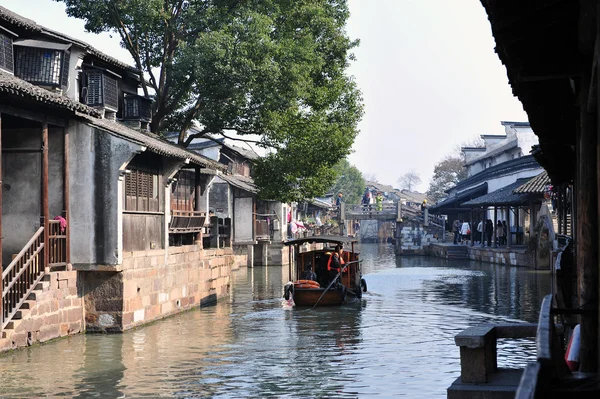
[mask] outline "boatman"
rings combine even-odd
[[[330,279],[330,283],[335,278],[340,271],[345,262],[342,256],[343,251],[341,245],[336,245],[335,250],[330,256],[327,265],[327,269],[329,273]]]

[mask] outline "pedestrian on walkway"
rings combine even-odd
[[[478,225],[477,226],[477,233],[475,237],[475,242],[476,240],[477,244],[481,243],[483,240],[483,234],[482,236],[483,230],[483,221],[479,221]]]
[[[503,237],[504,235],[502,222],[499,220],[498,219],[496,226],[496,242],[498,246],[502,246],[503,244]]]
[[[464,221],[461,226],[461,230],[460,232],[462,240],[466,241],[465,242],[465,244],[467,243],[470,237],[471,232],[469,223],[466,221]]]
[[[461,225],[461,223],[459,219],[455,219],[453,223],[453,227],[454,239],[453,243],[456,245],[458,244],[459,233]]]
[[[487,219],[486,221],[486,225],[485,230],[487,241],[487,247],[491,247],[491,242],[493,234],[493,230],[494,226],[492,221],[491,219]]]
[[[383,196],[381,192],[378,192],[376,199],[376,210],[377,212],[381,212],[383,209]]]

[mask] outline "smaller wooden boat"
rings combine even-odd
[[[291,240],[284,243],[289,246],[289,276],[290,282],[284,286],[284,299],[293,299],[296,306],[338,306],[355,299],[362,297],[362,293],[367,289],[366,282],[362,277],[359,253],[355,251],[356,238],[340,236],[325,236],[314,236]],[[340,272],[328,270],[328,263],[336,249],[342,247],[341,256],[343,263]]]

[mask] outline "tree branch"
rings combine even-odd
[[[202,98],[198,97],[193,107],[189,109],[180,129],[178,143],[180,144],[184,143],[184,138],[187,131],[191,126],[193,120],[196,114],[202,105]],[[191,141],[189,138],[185,142],[185,147],[187,147]]]
[[[112,7],[108,7],[110,11],[113,15],[119,26],[117,30],[123,41],[134,59],[137,68],[141,74],[140,78],[142,86],[145,96],[148,96],[148,92],[143,74],[143,69],[140,55],[138,46],[137,51],[129,32],[128,31],[120,16],[120,14],[116,4],[111,2]]]

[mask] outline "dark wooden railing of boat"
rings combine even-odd
[[[527,365],[522,375],[515,397],[517,399],[533,399],[549,397],[551,386],[567,376],[570,373],[564,361],[562,348],[552,314],[552,307],[553,297],[551,294],[544,297],[541,307],[537,329],[536,341],[537,351],[537,362]]]
[[[48,264],[48,268],[66,267],[68,262],[67,255],[67,227],[61,228],[60,221],[58,220],[51,220],[49,223],[48,242],[49,250],[48,257],[49,255]]]
[[[3,329],[12,318],[42,278],[45,270],[44,259],[44,227],[40,227],[30,240],[3,271],[1,283],[2,295],[2,305],[0,313],[0,325]]]

